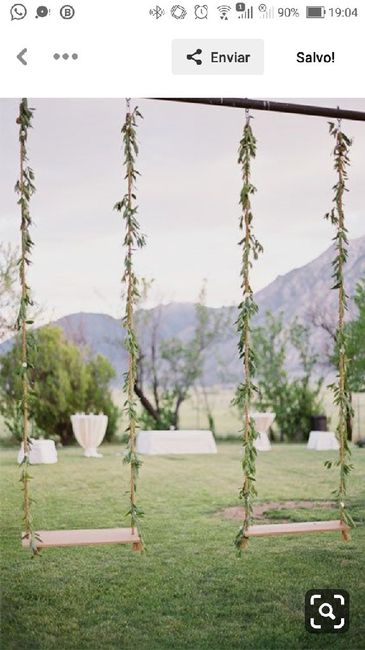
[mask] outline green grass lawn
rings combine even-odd
[[[126,546],[85,547],[43,550],[41,557],[32,560],[20,544],[21,516],[21,495],[14,450],[1,450],[2,540],[2,650],[13,650],[180,649],[270,649],[364,648],[365,622],[365,527],[360,524],[365,516],[365,450],[354,450],[353,457],[356,468],[352,475],[349,493],[353,514],[359,524],[346,545],[336,533],[250,540],[249,548],[239,560],[232,543],[238,523],[222,518],[216,511],[240,503],[236,497],[240,483],[240,445],[220,444],[218,456],[146,457],[142,468],[139,498],[146,512],[144,530],[149,552],[141,557]],[[53,529],[66,528],[111,527],[125,525],[122,516],[127,506],[128,468],[123,465],[117,446],[103,446],[103,459],[83,459],[79,447],[60,451],[58,465],[33,467],[34,518],[36,527]],[[337,483],[337,473],[323,469],[323,462],[335,454],[324,452],[310,452],[301,446],[281,446],[258,458],[258,479],[259,497],[261,501],[309,500],[328,500]],[[351,594],[351,626],[349,633],[334,635],[309,634],[304,630],[303,613],[304,594],[309,588],[346,588]],[[310,512],[286,511],[285,516],[297,521],[305,519],[337,518],[337,511],[316,509]]]

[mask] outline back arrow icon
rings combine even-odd
[[[24,56],[27,52],[27,48],[24,48],[17,56],[17,58],[22,64],[26,66],[28,63],[24,58]]]

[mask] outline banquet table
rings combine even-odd
[[[102,443],[106,432],[108,421],[108,417],[103,414],[92,414],[78,413],[71,416],[71,420],[74,434],[77,441],[84,450],[84,457],[94,457],[92,458],[102,457],[102,454],[98,453],[97,450],[98,446]]]
[[[30,439],[31,444],[30,445],[29,460],[30,464],[53,464],[58,462],[57,453],[55,443],[53,440],[34,439]],[[24,457],[24,447],[22,442],[18,455],[18,463],[21,463]]]
[[[324,431],[311,431],[308,440],[307,449],[315,450],[319,451],[326,450],[339,450],[339,445],[338,441],[334,432]]]
[[[258,451],[271,451],[271,446],[270,441],[268,436],[268,432],[270,427],[273,423],[275,419],[275,413],[271,412],[256,412],[251,414],[251,417],[254,419],[256,430],[259,434],[255,442],[255,446]]]
[[[166,430],[162,431],[153,430],[149,431],[140,431],[137,436],[137,452],[142,454],[153,455],[186,454],[213,454],[217,453],[217,447],[212,432],[207,430]]]

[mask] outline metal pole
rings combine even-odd
[[[162,101],[196,104],[244,109],[249,108],[256,110],[305,115],[323,117],[335,119],[339,118],[348,120],[359,121],[365,121],[365,112],[337,108],[333,108],[282,102],[267,100],[258,100],[246,98],[153,98]]]

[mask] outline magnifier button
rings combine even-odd
[[[328,603],[323,603],[318,610],[320,615],[325,618],[331,618],[333,621],[336,618],[333,612],[333,610],[332,606]],[[323,611],[325,607],[326,611]]]

